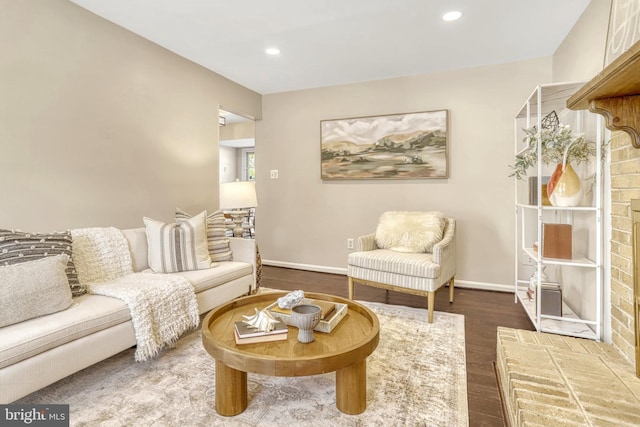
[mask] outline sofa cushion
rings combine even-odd
[[[434,245],[442,240],[446,222],[441,212],[386,212],[380,217],[375,236],[377,246],[382,249],[388,249],[400,252],[427,253],[432,252]]]
[[[129,309],[123,301],[113,298],[96,295],[84,295],[73,299],[72,307],[66,310],[0,328],[0,368],[8,366],[74,340],[127,321],[131,319]]]
[[[208,289],[213,288],[239,278],[253,274],[253,265],[243,262],[228,261],[218,263],[216,268],[200,270],[173,273],[181,276],[187,279],[192,285],[196,293],[198,293]]]
[[[207,246],[205,217],[206,219],[206,210],[199,214],[190,219],[177,224],[168,224],[145,217],[143,220],[146,226],[149,266],[155,273],[168,273],[203,269],[213,267]]]
[[[229,240],[226,236],[226,230],[224,214],[219,210],[207,215],[206,222],[208,249],[212,262],[225,261],[232,261],[232,253]],[[175,219],[177,223],[185,221],[193,217],[192,215],[176,207],[175,212]]]
[[[0,327],[9,325],[63,310],[69,307],[72,303],[72,296],[65,270],[68,262],[68,255],[64,254],[44,258],[24,263],[0,267],[0,291],[3,295],[0,299]]]
[[[62,232],[42,233],[24,232],[17,230],[0,229],[0,265],[9,265],[31,261],[49,256],[64,254],[69,255],[66,271],[69,285],[74,296],[78,296],[87,292],[80,286],[72,256],[72,237],[70,231]]]

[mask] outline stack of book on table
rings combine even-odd
[[[317,326],[313,329],[316,331],[326,333],[330,333],[346,315],[348,310],[347,304],[322,300],[308,300],[304,303],[317,305],[321,307],[322,311],[321,319]],[[277,302],[275,302],[265,308],[272,313],[271,314],[280,319],[286,324],[290,323],[291,309],[283,309],[279,307]]]
[[[320,307],[322,311],[321,320],[328,320],[335,314],[336,310],[336,304],[332,302],[328,301],[317,300],[313,300],[309,303]],[[282,314],[287,315],[287,316],[291,314],[291,309],[286,309],[280,308],[277,304],[270,308],[271,312],[275,315]]]
[[[243,322],[240,321],[235,323],[234,334],[236,344],[246,344],[268,342],[279,341],[283,341],[287,340],[288,326],[283,322],[276,323],[275,327],[272,331],[266,332],[253,328]]]

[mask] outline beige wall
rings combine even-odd
[[[220,127],[220,140],[227,140],[246,139],[255,137],[255,124],[254,120],[249,122],[244,122],[232,123],[225,125],[227,126]]]
[[[603,66],[611,0],[593,0],[588,6],[576,24],[556,51],[553,57],[553,78],[554,82],[586,81],[590,79],[602,70]]]
[[[191,211],[217,208],[218,158],[218,109],[220,105],[260,118],[260,95],[173,54],[65,0],[0,0],[0,161],[1,201],[0,226],[40,231],[88,226],[140,227],[143,215],[170,220],[176,205]]]
[[[238,155],[237,156],[238,149],[231,147],[221,146],[219,148],[220,180],[219,182],[222,183],[234,181],[238,175],[237,159]]]
[[[477,282],[514,286],[514,232],[513,183],[507,165],[513,163],[513,117],[537,83],[551,81],[551,58],[542,59],[435,74],[267,95],[263,96],[263,119],[256,124],[257,189],[259,201],[256,232],[263,259],[283,264],[306,265],[328,267],[327,271],[339,271],[346,268],[346,239],[374,231],[380,214],[388,210],[440,210],[458,220],[458,281]],[[449,109],[449,127],[450,178],[437,180],[325,181],[320,180],[320,120],[328,119],[434,110]],[[268,179],[270,169],[279,169],[279,180]]]
[[[325,267],[339,271],[346,266],[346,238],[373,231],[381,212],[393,209],[440,209],[459,220],[459,273],[460,281],[513,285],[513,192],[506,165],[513,161],[513,114],[537,83],[556,81],[589,78],[603,59],[591,39],[602,40],[602,14],[610,1],[593,2],[550,62],[550,58],[421,76],[263,96],[264,119],[257,124],[258,192],[258,238],[264,258],[278,262]],[[2,178],[0,226],[35,230],[110,225],[125,227],[139,226],[143,215],[170,220],[175,205],[191,210],[217,207],[218,151],[217,106],[261,119],[261,96],[219,76],[63,0],[0,1],[0,91],[3,101],[0,107],[0,174]],[[450,179],[444,180],[395,181],[323,181],[319,177],[319,121],[325,119],[448,108],[450,115]],[[575,55],[578,46],[594,46],[595,53]],[[281,179],[269,180],[270,169],[279,169]]]

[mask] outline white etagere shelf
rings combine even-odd
[[[580,319],[567,304],[563,301],[563,317],[558,317],[554,316],[540,315],[540,331],[544,332],[596,340],[598,339],[594,330],[596,325],[596,321],[589,321]],[[520,288],[517,293],[518,300],[522,305],[531,321],[535,324],[537,323],[537,316],[535,304],[533,300],[529,298],[526,288]]]
[[[521,304],[535,327],[538,331],[598,340],[602,337],[602,172],[598,161],[601,157],[603,130],[601,117],[586,111],[571,111],[566,108],[566,100],[581,87],[582,83],[538,85],[515,117],[515,155],[522,154],[529,148],[523,145],[521,129],[535,126],[540,130],[543,125],[543,118],[553,111],[557,113],[561,123],[570,125],[575,133],[581,133],[589,130],[596,145],[595,163],[591,165],[593,169],[593,192],[587,206],[567,207],[550,206],[543,204],[540,182],[536,183],[537,199],[534,203],[529,197],[530,186],[515,179],[515,223],[516,227],[515,288],[514,302]],[[531,246],[537,241],[539,251],[543,242],[543,224],[572,224],[572,241],[574,250],[570,259],[548,258]],[[555,301],[562,306],[561,316],[542,314],[542,273],[545,269],[553,271],[550,282],[559,283],[562,288],[562,302]],[[550,171],[538,160],[537,167],[528,170],[528,176],[541,177],[550,175]],[[537,276],[534,300],[530,299],[528,292],[532,273]],[[536,157],[540,160],[542,151],[539,145]]]
[[[594,261],[584,257],[580,258],[567,259],[553,258],[543,257],[540,262],[544,265],[560,265],[582,267],[596,267],[599,265]],[[534,259],[538,259],[538,253],[532,248],[523,248],[523,250],[530,258]]]

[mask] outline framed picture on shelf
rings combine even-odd
[[[542,183],[538,185],[538,176],[529,177],[529,205],[537,205],[538,201],[538,191],[541,191],[542,199],[542,206],[551,206],[548,196],[547,191],[547,185],[551,176],[543,176],[541,181]]]
[[[321,179],[326,180],[351,179],[406,179],[447,178],[449,173],[448,166],[448,110],[433,111],[329,120],[321,120]]]

